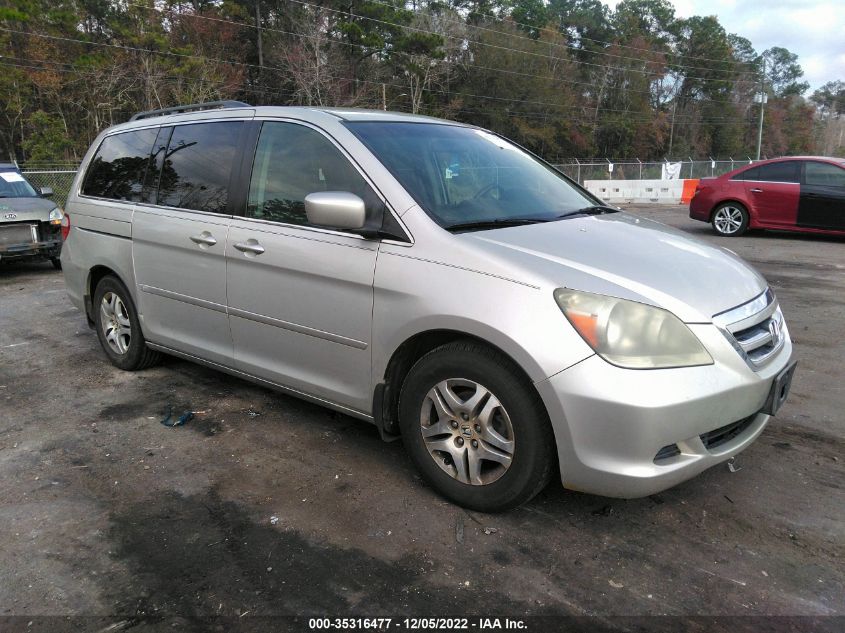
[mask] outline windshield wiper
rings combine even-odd
[[[475,229],[479,230],[500,228],[547,222],[554,218],[499,218],[452,224],[445,227],[450,232]]]
[[[620,210],[613,207],[602,205],[596,205],[579,209],[559,215],[558,218],[563,218],[584,215],[597,215],[620,212]]]

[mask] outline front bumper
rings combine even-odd
[[[627,498],[648,496],[682,482],[744,450],[761,434],[771,416],[761,412],[768,399],[775,378],[789,363],[793,348],[787,332],[784,346],[763,368],[755,371],[745,362],[713,325],[690,325],[714,357],[714,364],[708,366],[658,370],[626,370],[614,366],[595,355],[536,385],[551,417],[555,433],[563,485],[568,488],[605,496]],[[705,442],[713,431],[739,422],[736,433],[721,437],[721,443],[708,447]],[[659,451],[674,444],[678,453],[656,460]]]
[[[0,261],[25,258],[38,258],[47,259],[60,257],[62,244],[61,240],[22,244],[20,245],[8,245],[0,248]]]
[[[37,222],[33,221],[0,225],[0,230],[10,227],[24,228],[31,233],[31,239],[24,241],[11,240],[11,244],[4,240],[0,245],[0,261],[28,258],[47,259],[60,257],[62,246],[60,227],[47,222]]]

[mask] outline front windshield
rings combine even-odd
[[[18,171],[0,171],[0,197],[5,198],[38,197],[38,193],[35,190],[23,177]]]
[[[440,224],[446,228],[475,223],[504,223],[523,220],[547,221],[597,205],[596,201],[580,191],[561,174],[518,147],[491,133],[482,130],[436,123],[378,122],[348,122],[347,126],[391,172],[423,208]]]

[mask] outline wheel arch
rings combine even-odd
[[[379,382],[375,389],[373,406],[374,420],[383,438],[388,441],[399,437],[398,414],[399,396],[406,377],[415,363],[427,353],[445,344],[457,341],[470,341],[493,350],[507,359],[512,368],[537,395],[538,399],[543,402],[529,374],[515,358],[505,350],[479,336],[463,331],[451,329],[431,329],[414,334],[401,343],[395,350],[387,363],[383,375],[379,376]]]
[[[113,276],[126,286],[126,282],[121,277],[119,273],[109,266],[99,264],[94,266],[90,269],[86,280],[84,298],[86,317],[90,326],[94,325],[93,298],[97,286],[103,278],[110,275]]]

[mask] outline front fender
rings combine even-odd
[[[594,353],[568,323],[554,300],[552,292],[530,285],[470,270],[410,257],[405,253],[396,256],[382,250],[376,272],[373,317],[373,387],[382,379],[391,356],[405,341],[421,333],[437,330],[460,332],[486,341],[506,354],[517,363],[533,382],[541,381],[590,356]]]

